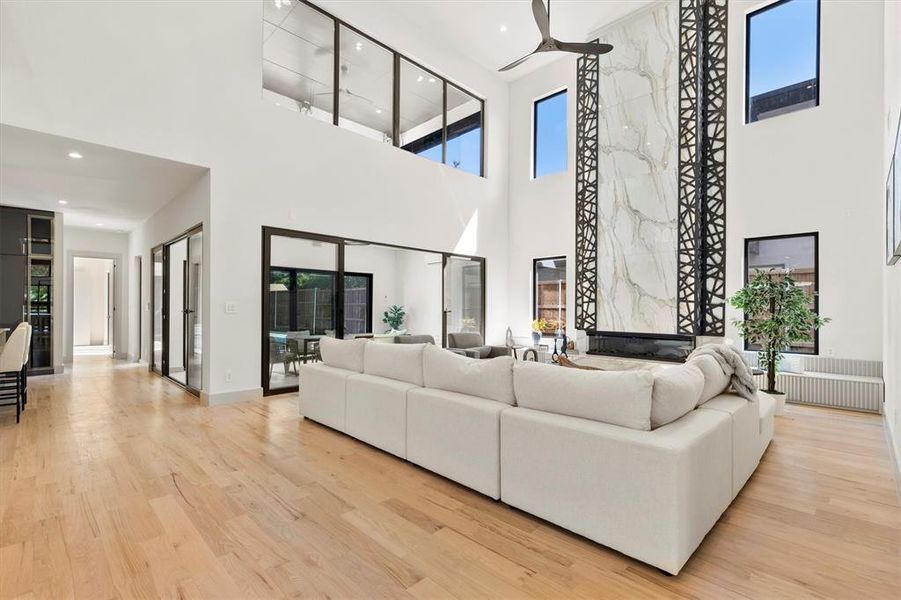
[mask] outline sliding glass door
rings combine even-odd
[[[296,391],[301,383],[300,365],[318,359],[318,342],[325,336],[347,339],[358,337],[373,338],[375,342],[393,343],[396,335],[417,335],[418,339],[444,345],[447,332],[468,331],[484,334],[484,259],[274,228],[264,227],[262,243],[263,263],[261,365],[261,382],[265,395]]]
[[[445,338],[447,334],[463,332],[480,333],[484,336],[484,279],[483,260],[469,257],[447,256],[444,265],[444,312],[445,324],[444,328]]]

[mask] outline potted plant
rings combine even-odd
[[[531,334],[533,345],[537,347],[540,343],[543,332],[548,328],[548,322],[543,318],[538,318],[532,321],[532,334]]]
[[[819,316],[810,309],[810,298],[796,281],[790,271],[778,271],[771,269],[765,272],[757,270],[750,282],[730,299],[731,304],[745,313],[744,320],[736,319],[733,323],[745,339],[761,348],[758,354],[760,366],[767,370],[767,386],[765,391],[777,400],[777,414],[782,414],[784,410],[785,394],[776,389],[776,372],[784,352],[794,343],[812,340],[814,331],[831,320]]]
[[[386,333],[391,333],[393,331],[398,331],[401,329],[405,315],[404,307],[396,304],[391,306],[383,313],[383,317],[382,321],[389,326],[389,331]]]

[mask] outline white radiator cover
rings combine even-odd
[[[884,400],[884,387],[881,362],[827,357],[805,356],[802,360],[804,372],[799,374],[791,373],[776,373],[776,389],[785,393],[787,402],[818,405],[853,410],[881,413]],[[758,366],[757,353],[745,351],[745,357],[752,366]],[[766,374],[755,376],[759,387],[766,388]]]

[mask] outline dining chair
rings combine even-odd
[[[17,327],[9,337],[0,354],[0,401],[12,400],[15,402],[0,402],[0,406],[10,406],[14,403],[16,407],[16,422],[19,423],[23,406],[22,401],[24,387],[25,359],[25,350],[29,336],[28,327]]]

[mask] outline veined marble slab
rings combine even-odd
[[[678,194],[677,175],[678,129],[678,6],[669,0],[603,31],[602,38],[616,48],[601,59],[599,96],[598,219],[598,330],[670,333],[676,332]]]

